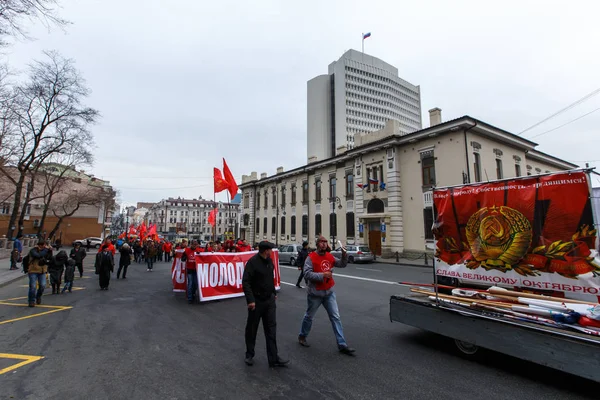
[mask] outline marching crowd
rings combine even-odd
[[[248,312],[245,331],[246,352],[245,363],[249,366],[254,364],[256,334],[261,320],[265,334],[268,362],[271,367],[285,367],[289,362],[278,355],[276,339],[276,293],[274,281],[274,265],[271,257],[274,244],[264,241],[251,246],[244,240],[217,242],[210,242],[201,247],[197,240],[192,240],[189,246],[187,240],[177,243],[148,239],[125,241],[117,246],[120,253],[117,279],[126,279],[127,270],[132,260],[138,263],[147,262],[147,272],[152,271],[154,262],[159,261],[170,262],[175,253],[179,252],[187,274],[187,301],[192,304],[198,291],[197,266],[195,259],[196,253],[209,252],[244,252],[259,250],[246,262],[242,279],[242,285],[247,304]],[[301,272],[296,285],[298,288],[302,279],[307,283],[307,308],[302,320],[297,341],[302,347],[310,347],[307,338],[311,330],[313,318],[320,306],[324,307],[330,320],[339,351],[350,356],[356,351],[348,346],[345,339],[334,289],[335,284],[332,273],[333,268],[346,268],[348,258],[344,247],[340,259],[333,256],[327,239],[321,236],[317,239],[317,248],[310,252],[306,241],[298,254],[297,265]],[[29,308],[41,303],[48,273],[53,294],[61,294],[67,291],[72,292],[76,269],[83,277],[83,261],[88,253],[79,243],[75,243],[69,255],[57,245],[57,254],[53,256],[53,248],[48,241],[39,240],[36,247],[32,248],[26,256],[21,258],[22,247],[18,236],[15,247],[16,253],[11,261],[11,269],[15,269],[17,261],[23,261],[23,272],[29,275],[29,287],[28,302]],[[94,266],[101,290],[108,290],[111,275],[114,271],[117,248],[111,239],[107,238],[97,250]],[[61,290],[63,275],[65,285]]]

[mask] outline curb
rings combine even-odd
[[[393,265],[404,266],[414,267],[423,268],[433,268],[433,265],[428,265],[412,263],[407,263],[391,261],[381,261],[377,259],[373,261],[373,263],[377,263]]]
[[[1,288],[10,284],[23,278],[27,277],[27,274],[22,274],[21,272],[21,274],[15,277],[2,282],[0,282],[0,288]]]

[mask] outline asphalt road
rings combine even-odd
[[[399,281],[430,282],[431,269],[380,264],[352,265],[345,270],[337,270],[336,290],[347,342],[357,350],[355,358],[339,354],[325,310],[318,311],[310,338],[311,348],[301,348],[296,341],[306,302],[305,291],[294,287],[298,271],[290,267],[282,267],[282,289],[278,297],[278,343],[281,355],[291,359],[290,368],[268,369],[263,335],[260,329],[254,367],[244,365],[244,328],[246,311],[244,298],[188,306],[184,296],[171,293],[170,267],[158,262],[154,272],[147,272],[143,264],[131,266],[127,280],[111,279],[110,291],[100,291],[95,274],[86,271],[83,279],[76,279],[74,293],[56,296],[44,295],[43,304],[70,307],[49,314],[6,323],[2,322],[55,309],[0,304],[0,370],[21,361],[5,358],[11,354],[45,357],[0,375],[0,399],[183,399],[198,398],[221,399],[478,399],[598,399],[598,385],[588,381],[495,353],[489,353],[485,361],[473,362],[458,357],[445,339],[388,320],[390,295],[408,292],[406,288],[392,283]],[[0,288],[0,300],[26,296],[25,279]],[[26,298],[6,301],[12,304],[26,304]]]

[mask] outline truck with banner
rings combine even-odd
[[[196,253],[197,274],[200,302],[245,296],[242,287],[242,279],[245,265],[251,257],[255,255],[257,251],[235,253],[229,252],[218,253],[206,252],[200,252]],[[172,265],[172,283],[174,292],[186,292],[187,284],[187,277],[185,264],[182,260],[183,250],[176,248]],[[274,249],[271,256],[274,266],[274,281],[276,290],[280,290],[281,282],[278,257],[278,251]]]
[[[410,296],[393,296],[390,300],[390,319],[451,337],[462,354],[473,356],[482,347],[545,365],[600,382],[600,360],[590,355],[600,350],[600,261],[590,182],[590,170],[574,170],[562,172],[435,189],[433,195],[435,253],[433,283],[412,289]]]

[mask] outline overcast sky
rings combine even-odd
[[[96,140],[95,163],[90,172],[111,182],[125,204],[179,196],[212,198],[212,167],[221,167],[224,156],[238,181],[251,171],[275,173],[278,165],[290,170],[306,163],[306,81],[327,71],[327,66],[350,48],[360,50],[362,32],[373,33],[365,42],[365,52],[398,67],[400,77],[421,87],[424,128],[429,125],[427,110],[440,106],[444,121],[467,114],[516,134],[600,87],[600,2],[596,1],[515,1],[403,1],[257,1],[62,0],[61,16],[74,23],[63,31],[34,24],[29,31],[38,40],[16,43],[6,53],[13,68],[22,68],[44,50],[55,49],[74,60],[93,92],[87,103],[101,112],[102,118],[93,129]],[[567,160],[600,167],[600,110],[540,137],[532,138],[600,108],[599,95],[522,135],[540,144],[538,149]]]

